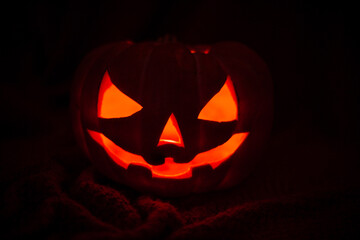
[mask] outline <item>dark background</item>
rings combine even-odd
[[[6,190],[12,184],[25,176],[48,168],[50,158],[63,167],[72,180],[89,164],[75,144],[69,115],[70,93],[73,75],[82,58],[91,50],[106,43],[127,40],[138,42],[157,39],[167,34],[175,35],[179,41],[188,44],[208,44],[229,40],[242,42],[257,52],[268,64],[274,83],[274,124],[270,142],[265,150],[264,159],[253,175],[251,179],[264,178],[267,185],[264,190],[258,187],[254,198],[259,199],[293,193],[339,189],[343,191],[357,191],[360,183],[358,178],[360,133],[359,92],[359,47],[356,35],[359,28],[356,8],[347,1],[313,1],[309,3],[302,1],[227,1],[171,1],[167,0],[151,1],[126,1],[29,1],[25,3],[15,2],[8,3],[2,7],[2,56],[4,62],[1,81],[1,127],[1,179],[2,195],[6,197]],[[244,184],[243,189],[251,189],[259,182],[250,180]],[[2,200],[3,207],[7,202]]]

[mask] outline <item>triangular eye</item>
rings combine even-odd
[[[100,87],[98,98],[98,117],[103,118],[121,118],[128,117],[141,110],[142,106],[126,95],[122,92],[112,83],[109,75],[107,71],[106,71],[103,77]]]
[[[225,83],[218,93],[213,96],[210,100],[203,108],[199,114],[197,119],[219,122],[228,122],[233,121],[238,119],[238,110],[237,99],[233,84],[229,76],[228,76]]]

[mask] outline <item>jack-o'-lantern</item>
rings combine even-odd
[[[97,169],[109,178],[139,190],[167,196],[175,196],[224,188],[236,184],[249,174],[270,131],[272,116],[272,88],[269,74],[266,65],[255,53],[240,43],[232,42],[217,43],[211,46],[187,46],[180,43],[168,42],[147,42],[143,43],[121,42],[97,49],[88,55],[80,66],[76,75],[76,86],[73,98],[74,124],[79,142]]]

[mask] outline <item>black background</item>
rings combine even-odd
[[[359,97],[359,47],[356,36],[359,27],[356,8],[348,2],[310,1],[251,1],[171,1],[167,0],[151,1],[126,1],[29,1],[25,3],[12,2],[2,7],[2,55],[4,63],[1,80],[2,131],[1,136],[1,187],[5,187],[36,167],[41,169],[43,153],[50,154],[76,175],[88,162],[79,151],[74,154],[70,149],[75,143],[71,130],[69,109],[72,79],[75,71],[82,58],[91,50],[106,43],[127,40],[138,42],[157,39],[167,34],[175,35],[179,41],[188,44],[208,44],[229,40],[242,42],[257,52],[268,64],[274,83],[274,99],[275,113],[272,137],[265,154],[270,158],[264,166],[282,166],[275,169],[277,177],[287,182],[284,192],[295,192],[312,188],[316,189],[333,188],[358,188],[360,128]]]

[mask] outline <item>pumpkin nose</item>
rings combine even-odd
[[[180,147],[184,147],[182,136],[176,119],[173,113],[172,113],[167,122],[163,130],[161,135],[157,146],[159,146],[167,144],[172,144]]]

